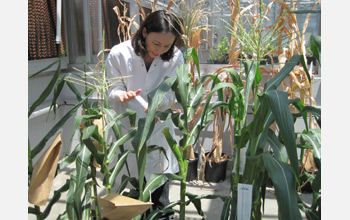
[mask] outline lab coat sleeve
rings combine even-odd
[[[166,94],[162,101],[159,105],[158,110],[160,111],[164,111],[169,108],[170,108],[172,104],[175,100],[175,96],[173,91],[170,89]],[[174,78],[178,77],[177,76],[177,69],[179,65],[184,63],[184,61],[182,53],[179,50],[179,53],[173,65],[169,75],[167,76]]]
[[[111,82],[112,86],[109,88],[108,93],[108,98],[115,101],[119,101],[119,98],[122,93],[126,91],[126,89],[124,81],[122,77],[123,77],[119,68],[120,63],[116,55],[111,52],[106,59],[106,63],[105,66],[107,75]]]

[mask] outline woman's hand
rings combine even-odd
[[[133,91],[132,90],[122,93],[120,96],[120,101],[123,102],[127,102],[134,98],[140,93],[141,93],[141,89],[137,89],[139,90]]]

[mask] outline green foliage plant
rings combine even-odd
[[[179,129],[182,134],[181,140],[177,143],[174,138],[170,135],[168,127],[162,130],[172,151],[175,155],[179,166],[179,173],[176,179],[180,181],[180,201],[172,203],[169,208],[179,204],[180,208],[180,219],[185,219],[186,212],[185,208],[190,202],[194,202],[196,205],[198,213],[204,217],[204,214],[200,207],[200,198],[187,192],[186,191],[186,178],[188,166],[187,153],[188,147],[192,145],[198,140],[200,133],[209,123],[212,119],[216,108],[228,105],[222,101],[222,88],[229,85],[220,84],[220,80],[216,76],[212,75],[201,76],[198,83],[192,87],[190,77],[190,69],[189,64],[183,64],[178,67],[177,74],[177,78],[169,78],[164,81],[165,85],[162,84],[154,93],[150,94],[149,101],[150,108],[148,111],[147,116],[143,125],[139,125],[139,128],[143,126],[152,129],[152,123],[154,123],[154,117],[156,116],[163,120],[172,120],[175,126]],[[176,98],[182,109],[182,111],[174,112],[170,109],[163,112],[156,112],[156,101],[153,105],[153,100],[158,101],[157,94],[166,92],[171,88],[175,93]],[[134,140],[140,140],[137,145],[140,152],[145,151],[142,144],[145,142],[141,140],[146,138],[148,132],[146,128],[141,134],[135,136],[140,138]],[[205,98],[203,109],[191,130],[189,125],[193,118],[197,109],[201,106],[201,104]],[[206,95],[205,82],[209,77],[213,80],[212,88],[210,93]],[[211,98],[214,93],[218,93],[220,98],[219,101],[211,102]],[[192,55],[196,55],[195,50],[192,50]],[[190,199],[186,202],[186,195]],[[145,163],[140,161],[137,163]]]
[[[135,112],[130,110],[118,116],[109,106],[108,100],[106,94],[108,87],[118,82],[118,79],[107,79],[104,67],[104,52],[101,61],[97,66],[96,71],[91,68],[92,75],[83,71],[83,75],[69,76],[65,74],[61,78],[61,72],[60,63],[61,57],[55,62],[37,73],[29,77],[32,78],[38,75],[56,63],[58,63],[57,69],[50,83],[39,97],[29,109],[28,117],[32,114],[39,105],[53,92],[52,106],[56,106],[56,103],[64,86],[67,85],[77,99],[77,103],[53,126],[37,145],[32,148],[30,146],[30,140],[28,140],[28,186],[30,183],[33,166],[33,160],[44,148],[48,140],[58,132],[68,120],[74,117],[74,121],[72,139],[75,132],[79,132],[80,136],[80,140],[71,153],[60,160],[58,164],[57,174],[66,167],[75,162],[75,167],[66,183],[54,192],[53,196],[43,212],[39,207],[28,207],[28,213],[36,215],[37,219],[43,219],[47,218],[54,204],[58,201],[62,194],[67,191],[66,210],[57,219],[89,219],[92,217],[101,218],[100,208],[98,203],[97,182],[97,174],[96,163],[103,177],[103,184],[108,194],[115,183],[115,180],[122,168],[126,163],[126,158],[131,151],[124,150],[123,144],[135,136],[137,129],[133,126],[126,134],[122,135],[120,120],[125,117],[129,117],[132,125],[135,118]],[[106,133],[110,128],[115,135],[116,139],[113,143],[106,143]],[[90,99],[95,92],[101,98],[96,102],[90,102]],[[99,127],[93,122],[96,120],[102,120],[102,133],[99,131]],[[75,85],[80,85],[84,87],[86,92],[82,95]],[[79,109],[83,109],[83,115],[79,116],[74,116]],[[126,184],[122,184],[117,191],[121,193]],[[110,164],[115,160],[115,164],[112,168]],[[98,145],[104,150],[97,150]]]
[[[80,142],[69,156],[63,159],[60,164],[62,168],[66,167],[71,161],[75,161],[76,169],[70,176],[70,186],[67,197],[67,207],[66,209],[69,219],[78,219],[93,216],[99,219],[101,216],[98,200],[97,187],[97,172],[96,165],[100,167],[100,171],[103,175],[103,184],[108,194],[114,185],[116,177],[125,163],[127,156],[131,151],[124,151],[123,144],[130,139],[136,134],[136,128],[132,127],[126,134],[122,136],[120,120],[124,117],[131,117],[132,122],[135,116],[135,112],[129,111],[119,116],[110,108],[107,97],[107,92],[109,87],[118,82],[118,79],[108,79],[104,67],[104,54],[102,51],[102,58],[95,70],[91,68],[92,74],[84,72],[81,77],[77,76],[74,77],[70,76],[66,77],[66,81],[72,85],[73,83],[84,86],[87,91],[96,92],[99,99],[97,103],[85,102],[83,106],[83,115],[75,117],[73,133],[78,130],[80,134]],[[106,132],[112,128],[117,140],[109,144],[106,141]],[[75,94],[78,100],[81,99],[81,94],[75,90]],[[111,168],[109,164],[116,159],[116,165]],[[100,127],[93,122],[96,120],[101,120]],[[93,197],[95,206],[91,206],[91,201]],[[117,158],[117,150],[121,151]],[[95,207],[92,211],[89,207]]]
[[[53,91],[55,91],[50,109],[53,108],[56,112],[56,102],[57,98],[62,90],[62,85],[65,82],[59,79],[61,72],[61,60],[65,54],[64,52],[57,60],[50,64],[46,67],[30,76],[29,75],[29,79],[33,79],[57,63],[57,69],[54,74],[48,85],[40,95],[34,102],[29,109],[28,119],[34,111],[46,100]],[[70,117],[75,114],[78,109],[82,104],[83,100],[80,102],[63,116],[44,136],[39,142],[39,143],[32,147],[31,146],[30,138],[28,138],[28,187],[31,181],[33,168],[33,161],[37,155],[39,155],[43,150],[49,139],[54,136]],[[32,206],[28,206],[28,213],[35,215],[37,219],[45,219],[49,214],[53,206],[58,200],[64,192],[68,190],[67,184],[64,184],[59,190],[55,191],[52,199],[42,212],[39,206],[30,207]]]
[[[292,104],[300,111],[297,113],[293,114],[293,117],[298,118],[302,118],[305,124],[305,128],[302,132],[298,132],[297,135],[299,142],[298,146],[301,151],[301,157],[300,161],[303,163],[305,155],[305,151],[309,151],[312,152],[312,157],[314,162],[314,166],[311,173],[303,167],[306,165],[302,163],[302,166],[300,174],[300,178],[304,177],[308,180],[304,183],[310,183],[312,191],[313,197],[311,206],[307,205],[300,199],[298,200],[300,209],[304,212],[307,218],[311,220],[316,220],[321,219],[321,109],[311,106],[305,106],[303,102],[299,100]],[[320,60],[321,54],[321,37],[312,35],[310,38],[310,46],[317,61],[320,67],[321,65]],[[315,126],[311,119],[309,125],[307,118],[308,115],[317,122]]]
[[[229,55],[229,42],[227,37],[226,36],[222,36],[220,39],[220,43],[218,45],[216,50],[217,50],[215,55],[213,55],[213,60],[218,61],[220,63],[228,63]]]
[[[246,83],[245,88],[241,86],[239,92],[233,95],[229,102],[230,115],[235,122],[234,139],[234,162],[231,169],[231,198],[230,203],[225,203],[222,213],[228,213],[224,219],[236,219],[237,193],[237,187],[238,183],[244,183],[253,185],[252,212],[252,219],[261,219],[262,215],[261,211],[268,177],[272,179],[274,185],[279,211],[279,219],[301,219],[298,203],[300,200],[297,193],[297,187],[300,183],[299,172],[299,165],[297,152],[296,133],[294,130],[294,123],[297,115],[292,115],[289,104],[298,103],[299,100],[289,100],[287,93],[277,89],[288,74],[299,61],[305,67],[305,63],[302,55],[295,55],[290,60],[278,74],[264,85],[264,90],[257,94],[258,100],[254,106],[253,119],[248,123],[246,116],[247,102],[249,91],[254,88],[253,84],[258,75],[259,67],[257,61],[244,61],[246,77]],[[248,147],[246,153],[246,162],[242,173],[240,171],[240,155],[242,148]],[[316,115],[317,109],[310,107],[299,113],[299,116],[308,111]],[[279,129],[278,133],[273,132],[269,127],[275,122]],[[270,144],[272,150],[266,150],[266,144]],[[239,81],[235,79],[231,73],[232,82]]]
[[[271,22],[267,15],[273,4],[274,4],[278,1],[271,1],[266,8],[262,0],[260,0],[259,3],[253,3],[242,9],[237,15],[238,19],[230,21],[232,22],[229,25],[226,21],[229,33],[231,33],[232,37],[238,42],[240,49],[246,60],[251,60],[260,61],[264,60],[266,56],[268,56],[277,51],[281,49],[280,46],[281,42],[285,42],[289,36],[287,33],[283,33],[284,28],[285,30],[284,24],[280,22],[283,18],[283,15],[288,12],[284,10],[280,11],[281,15],[277,18],[279,19],[269,26]],[[252,8],[256,7],[258,8],[257,13],[252,13]],[[238,8],[240,5],[238,2]]]

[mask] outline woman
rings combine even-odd
[[[115,102],[115,109],[119,114],[125,111],[126,108],[136,111],[136,120],[145,117],[147,109],[142,106],[134,97],[141,96],[147,103],[147,95],[160,85],[165,77],[176,77],[176,73],[178,65],[184,63],[182,52],[175,46],[176,41],[180,38],[181,34],[180,30],[179,19],[173,14],[164,10],[160,10],[152,13],[144,20],[136,34],[131,40],[118,44],[111,49],[106,61],[106,70],[110,78],[113,77],[124,77],[121,83],[111,88],[109,92],[109,99]],[[165,138],[161,132],[163,128],[169,127],[172,135],[175,136],[174,130],[174,126],[171,121],[157,122],[151,137],[146,146],[157,145],[166,149],[167,158],[162,154],[155,151],[148,154],[146,165],[145,177],[147,181],[152,173],[178,173],[178,164],[174,155],[169,147]],[[156,198],[157,191],[151,195],[155,203],[160,202],[158,208],[161,208],[169,202],[168,197],[168,184],[159,188],[160,194],[160,198]],[[165,96],[158,108],[161,111],[170,108],[175,98],[173,93],[170,90]],[[129,129],[128,122],[124,120],[123,127],[128,130]]]

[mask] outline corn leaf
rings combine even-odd
[[[79,216],[78,210],[76,206],[74,197],[75,193],[76,185],[76,170],[75,170],[71,173],[70,177],[70,181],[69,188],[67,195],[66,209],[67,211],[68,219],[72,220],[76,220],[80,219]]]
[[[73,126],[72,134],[69,142],[70,145],[76,132],[79,128],[79,127],[81,124],[83,120],[87,120],[98,119],[102,117],[99,115],[78,115],[80,116],[75,116]]]
[[[260,100],[260,104],[252,122],[247,126],[247,130],[249,131],[250,135],[250,156],[254,156],[257,154],[258,146],[260,142],[260,139],[263,138],[262,135],[266,135],[268,133],[265,133],[266,129],[271,125],[274,120],[273,116],[268,103],[265,95],[259,96]],[[244,145],[240,146],[238,147],[244,147]]]
[[[130,181],[130,183],[131,183],[135,181],[137,182],[136,178],[134,177],[129,177],[125,175],[123,175],[121,181],[120,185],[116,191],[117,194],[122,194],[122,193]],[[137,188],[137,185],[136,186]]]
[[[258,175],[260,175],[259,173],[263,172],[265,168],[264,169],[264,165],[261,154],[257,156],[247,156],[246,159],[246,164],[244,170],[243,177],[248,181],[247,184],[253,184],[253,182],[256,184],[257,184],[254,180],[256,181]]]
[[[199,83],[192,87],[188,96],[188,121],[191,121],[198,106],[201,102],[203,98],[203,95],[205,95],[205,88],[204,88],[202,83]]]
[[[125,135],[118,140],[114,142],[113,143],[110,148],[107,157],[108,161],[112,162],[115,158],[116,153],[120,146],[121,146],[126,142],[132,138],[133,138],[137,131],[137,128],[131,128]]]
[[[90,184],[86,184],[85,190],[85,194],[84,199],[82,203],[82,209],[83,207],[82,214],[82,219],[90,219],[91,217],[91,197],[92,199],[91,187],[92,183],[88,183]]]
[[[58,167],[59,169],[63,169],[69,165],[73,162],[74,162],[78,154],[81,150],[83,146],[80,142],[74,149],[72,153],[71,151],[71,154],[67,156],[60,161],[59,160]]]
[[[304,60],[303,59],[302,55],[294,55],[285,65],[276,76],[266,83],[265,82],[264,91],[268,91],[276,89],[280,86],[281,83],[285,78],[291,71],[300,60]]]
[[[319,126],[321,127],[321,109],[313,106],[306,106],[304,107],[303,107],[301,111],[298,113],[292,115],[295,117],[299,117],[304,116],[306,115],[307,117],[307,113],[311,113],[315,118]],[[307,125],[307,121],[306,124],[304,125]],[[305,127],[308,128],[308,126]]]
[[[320,66],[321,66],[321,38],[322,37],[318,36],[311,35],[310,38],[310,42],[311,50],[313,54],[317,60]]]
[[[287,151],[285,147],[278,139],[274,132],[270,129],[268,129],[268,135],[267,140],[268,138],[268,143],[269,143],[273,151],[274,155],[275,158],[280,161],[287,163],[288,161],[288,155]]]
[[[109,182],[111,185],[111,187],[114,187],[115,181],[115,180],[117,176],[120,172],[122,168],[126,161],[127,157],[130,152],[131,151],[125,151],[125,153],[124,151],[118,160],[117,163],[113,169],[112,168],[111,174],[109,178]]]
[[[59,57],[57,60],[47,66],[35,73],[28,77],[29,79],[34,77],[39,74],[49,69],[57,63],[61,61],[61,59],[65,56],[66,52],[65,50]],[[59,64],[60,66],[60,63]]]
[[[205,218],[205,215],[202,209],[201,202],[202,199],[215,199],[219,198],[223,200],[224,202],[227,197],[216,195],[199,195],[193,194],[189,192],[186,192],[186,196],[190,199],[190,202],[192,202],[196,209],[198,214],[204,218]]]
[[[245,60],[243,63],[247,77],[246,82],[245,91],[244,108],[242,125],[243,125],[244,127],[246,118],[248,107],[250,94],[253,89],[254,91],[254,86],[256,81],[260,81],[261,79],[261,77],[260,72],[258,75],[259,69],[258,62],[256,61],[251,61]],[[259,75],[260,77],[260,79],[256,79],[258,78]]]
[[[277,199],[278,207],[279,218],[286,220],[295,220],[302,219],[298,206],[297,199],[296,185],[296,181],[293,174],[294,173],[289,164],[279,161],[274,158],[268,153],[265,153],[262,155],[264,163],[269,175],[273,182],[275,190],[275,194]]]
[[[191,47],[193,48],[189,48],[187,51],[188,56],[191,56],[195,64],[197,69],[199,79],[201,77],[199,64],[199,60],[197,52],[195,48],[196,47]],[[199,32],[200,34],[200,31]],[[189,57],[188,58],[189,60]]]
[[[43,213],[42,214],[42,219],[46,219],[49,214],[51,210],[53,205],[61,198],[61,195],[69,189],[69,180],[67,180],[65,184],[61,187],[58,190],[54,191],[53,196],[50,200],[49,204],[46,207]]]
[[[177,77],[172,87],[172,89],[175,93],[176,98],[178,103],[181,105],[184,112],[184,118],[185,123],[186,125],[188,120],[187,117],[188,113],[187,112],[187,105],[189,89],[189,81],[190,83],[189,74],[189,65],[187,64],[182,64],[178,66],[177,73]],[[187,127],[184,127],[187,133]]]
[[[310,129],[306,132],[303,132],[300,137],[302,140],[308,143],[312,146],[313,150],[313,155],[315,163],[318,169],[321,169],[321,130],[319,129]]]
[[[224,202],[221,214],[220,220],[227,220],[229,218],[230,212],[230,207],[232,198],[231,197],[227,197],[224,201]]]
[[[87,147],[83,147],[81,151],[79,153],[76,162],[76,179],[77,177],[75,192],[74,191],[75,196],[74,196],[76,201],[80,200],[81,197],[82,199],[82,195],[85,187],[85,183],[89,172],[88,169],[89,166],[91,153]]]
[[[313,181],[311,186],[312,186],[313,191],[316,193],[320,193],[321,187],[321,170],[319,169]]]
[[[31,153],[31,158],[33,159],[44,147],[46,143],[65,123],[70,117],[74,115],[79,108],[88,98],[88,96],[86,97],[78,103],[62,117],[60,121],[57,122],[43,138],[34,148]]]
[[[151,175],[144,189],[143,194],[143,200],[144,202],[149,201],[151,192],[159,186],[163,185],[167,180],[182,180],[182,177],[179,176],[174,174],[151,174]]]
[[[56,71],[48,85],[41,94],[37,100],[33,103],[29,109],[28,115],[28,119],[30,116],[39,105],[43,103],[46,98],[50,95],[54,88],[56,84],[61,73],[60,60]],[[58,98],[56,97],[52,98],[54,99]]]
[[[78,101],[81,101],[82,99],[82,97],[79,91],[74,85],[75,84],[69,81],[66,81],[67,86],[68,86],[73,93],[73,95],[74,93]]]
[[[167,127],[163,129],[162,132],[164,135],[169,145],[177,160],[179,164],[179,168],[182,169],[183,169],[183,165],[182,162],[183,160],[181,152],[176,142],[171,135],[168,127]]]
[[[105,126],[104,130],[107,131],[115,126],[118,126],[118,130],[121,125],[119,122],[122,119],[126,117],[129,117],[131,126],[134,127],[135,125],[136,112],[128,109],[124,112],[118,115],[117,115],[113,109],[108,109],[104,108],[103,111],[107,116],[108,122],[109,123]],[[119,135],[119,132],[118,133]]]
[[[287,93],[281,91],[274,90],[266,92],[267,100],[269,104],[270,109],[273,114],[278,126],[285,145],[287,150],[290,161],[298,183],[300,182],[298,172],[299,174],[299,167],[297,151],[296,146],[296,140],[294,128],[294,121],[291,113],[289,108],[288,95]]]
[[[288,11],[288,13],[299,14],[314,13],[321,13],[321,10],[296,10],[294,11]]]
[[[135,127],[136,113],[136,112],[129,109],[128,109],[123,113],[119,115],[112,109],[110,108],[103,108],[102,110],[106,116],[108,123],[105,128],[106,132],[111,127],[116,138],[118,140],[122,138],[122,126],[120,120],[128,115],[130,123],[131,127]],[[114,159],[110,152],[116,152],[112,144],[112,148],[109,153],[108,160],[110,161],[114,160]],[[115,147],[119,148],[121,153],[125,152],[125,150],[123,144],[125,144],[120,142],[120,144]],[[133,130],[132,128],[126,135],[134,135]],[[128,164],[126,161],[126,167],[129,174],[129,169]]]
[[[103,111],[106,116],[107,119],[110,124],[109,126],[107,123],[106,127],[108,126],[112,127],[112,129],[115,135],[116,139],[119,139],[122,135],[122,130],[121,123],[119,121],[115,120],[114,119],[118,116],[116,112],[113,109],[105,108],[104,107]],[[107,130],[109,129],[104,128]]]
[[[86,190],[84,195],[85,184],[88,174],[88,167],[90,162],[90,158],[91,152],[86,147],[82,147],[84,148],[79,152],[76,162],[76,169],[72,173],[70,178],[70,182],[69,189],[67,195],[67,211],[69,219],[82,219],[83,211],[84,206],[81,200],[85,194],[90,194],[91,198],[91,191]]]
[[[56,102],[65,84],[65,80],[64,77],[59,79],[58,79],[56,84],[54,88],[54,92],[52,102],[50,107],[50,111],[53,107],[54,115],[56,115]]]
[[[231,206],[230,219],[236,219],[237,211],[237,198],[238,192],[237,187],[231,186],[231,193],[232,197],[231,202]]]
[[[92,137],[99,137],[98,128],[96,125],[91,125],[93,126],[86,127],[83,131],[82,138],[83,142],[96,159],[97,163],[101,164],[102,166],[103,162],[103,153],[102,153],[98,150],[97,149],[92,140]]]
[[[144,176],[146,161],[147,151],[146,142],[152,133],[154,128],[155,120],[154,120],[157,109],[162,100],[165,95],[173,85],[176,79],[174,78],[166,78],[157,88],[148,95],[148,99],[149,105],[147,113],[146,118],[141,118],[138,123],[138,130],[136,134],[134,139],[132,140],[132,144],[136,154],[137,163],[138,167],[139,175],[139,180],[143,180]],[[143,181],[139,181],[139,187],[140,191],[143,191]],[[143,201],[142,197],[138,198]],[[141,193],[140,196],[143,196]]]

